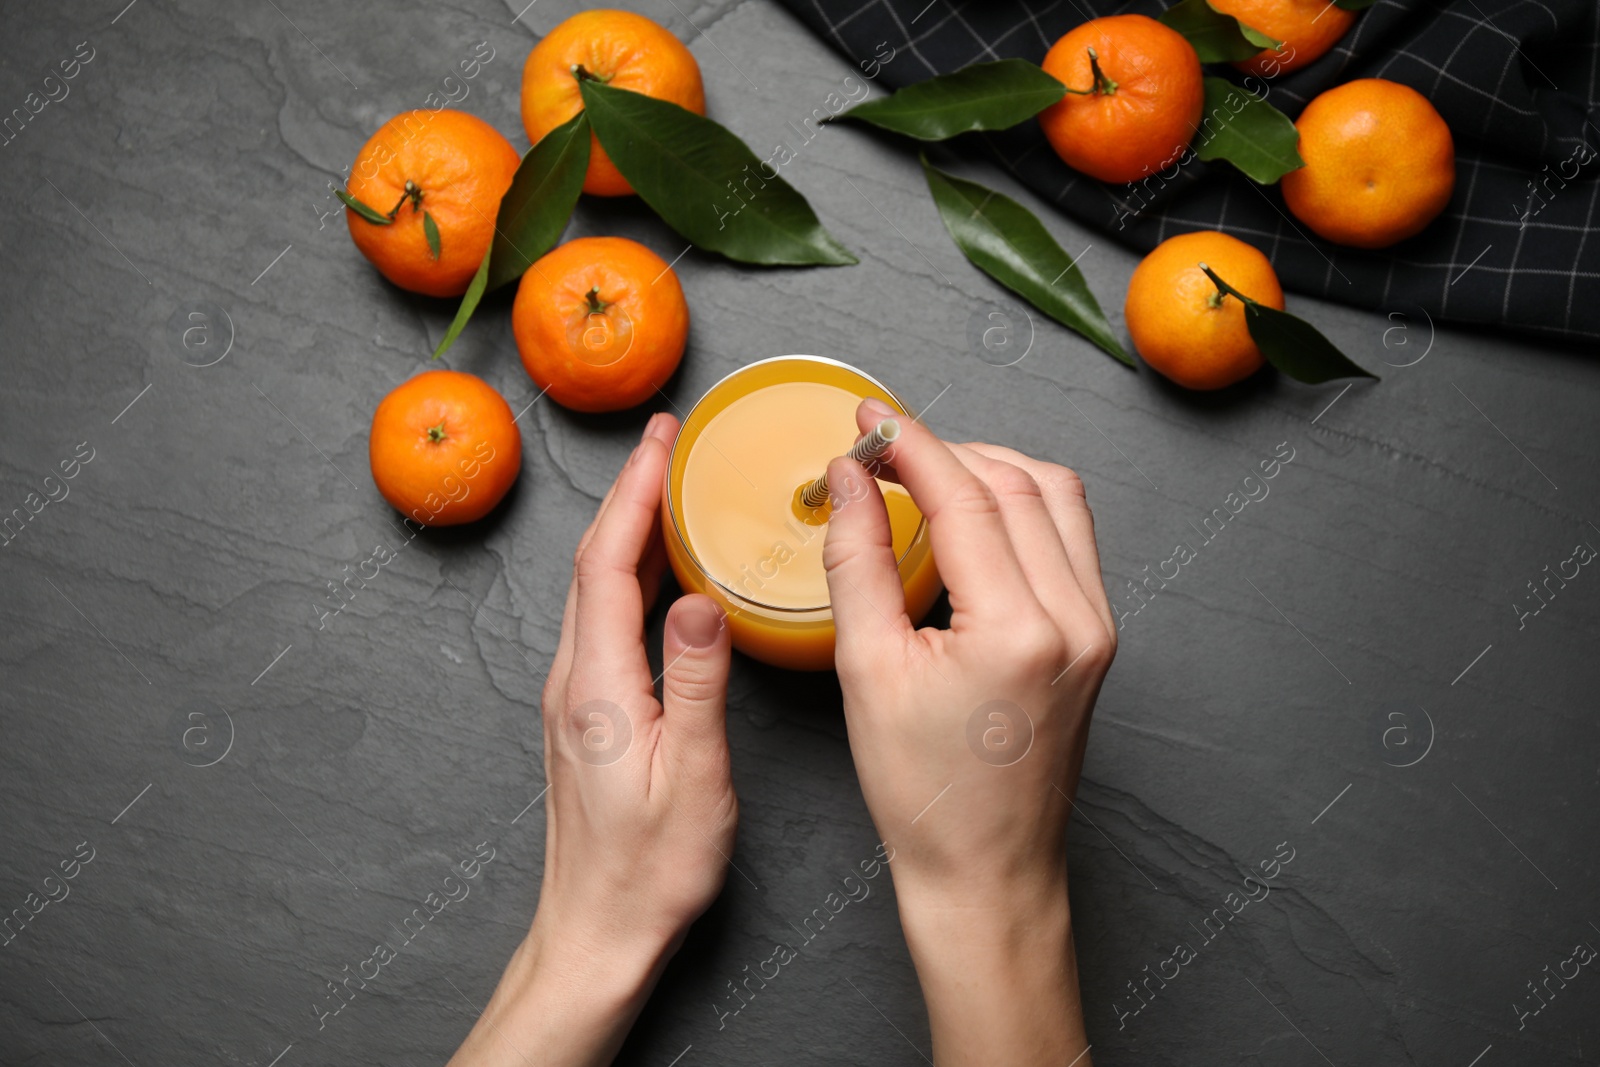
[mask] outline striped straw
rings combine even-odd
[[[865,466],[884,455],[901,434],[897,420],[891,418],[883,420],[870,432],[859,439],[846,455]],[[801,505],[809,509],[817,509],[828,503],[830,493],[827,475],[825,473],[802,488],[798,496]]]

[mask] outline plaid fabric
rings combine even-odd
[[[1439,320],[1490,324],[1573,339],[1600,337],[1600,211],[1600,128],[1595,125],[1600,64],[1600,21],[1595,0],[1377,0],[1329,53],[1307,67],[1266,82],[1266,99],[1292,118],[1319,92],[1357,77],[1381,77],[1409,85],[1430,98],[1452,129],[1457,153],[1457,183],[1450,206],[1422,234],[1377,253],[1341,248],[1312,235],[1289,214],[1277,187],[1259,187],[1225,164],[1190,163],[1174,176],[1133,186],[1108,186],[1070,170],[1054,155],[1035,122],[983,138],[991,151],[1027,186],[1077,219],[1144,250],[1172,235],[1196,229],[1222,229],[1266,251],[1287,288],[1315,296],[1381,310],[1417,305]],[[813,29],[854,61],[869,59],[884,41],[899,51],[878,80],[892,88],[977,62],[1016,57],[1039,63],[1054,40],[1091,16],[1133,12],[1156,16],[1166,5],[1156,0],[1063,0],[1033,5],[1004,0],[783,0]],[[1242,80],[1230,67],[1212,65],[1207,71]]]

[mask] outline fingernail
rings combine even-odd
[[[657,426],[662,417],[662,413],[658,412],[651,416],[647,422],[641,435],[641,443],[651,437],[654,430]]]
[[[704,648],[714,643],[722,627],[723,619],[721,611],[710,601],[701,599],[684,606],[672,614],[672,622],[675,636],[684,646],[692,648]]]
[[[883,416],[893,416],[899,414],[896,410],[877,398],[867,398],[863,401],[863,405],[870,412],[876,415]]]

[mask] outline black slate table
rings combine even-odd
[[[6,8],[0,107],[29,110],[3,147],[3,513],[54,493],[1,547],[0,907],[31,915],[0,948],[0,1060],[7,1064],[440,1064],[463,1036],[534,910],[543,846],[539,701],[576,539],[650,412],[584,418],[538,402],[522,416],[526,466],[509,503],[480,526],[418,536],[344,612],[318,628],[325,592],[395,532],[364,460],[370,412],[384,392],[424,367],[454,308],[395,291],[358,257],[329,188],[383,119],[461,86],[443,79],[483,41],[494,51],[460,103],[524,144],[516,97],[525,52],[571,5],[467,0],[454,4],[77,0]],[[1122,368],[1049,321],[1027,321],[947,240],[910,154],[856,129],[827,128],[785,172],[863,262],[853,269],[754,271],[691,250],[676,261],[695,315],[688,357],[657,407],[684,407],[742,363],[792,351],[846,358],[893,384],[948,438],[998,441],[1075,467],[1095,508],[1108,588],[1127,615],[1120,654],[1101,699],[1068,848],[1086,1008],[1097,1063],[1533,1065],[1600,1055],[1600,965],[1575,962],[1600,941],[1596,901],[1600,583],[1595,421],[1600,369],[1590,354],[1432,324],[1412,307],[1371,314],[1291,298],[1291,305],[1384,380],[1306,388],[1266,374],[1223,396],[1193,396]],[[684,947],[621,1055],[621,1064],[920,1064],[930,1044],[887,878],[842,912],[738,1015],[725,1018],[727,983],[767,956],[877,845],[851,765],[834,677],[791,675],[738,661],[729,724],[742,811],[736,875]],[[751,143],[776,142],[853,69],[769,2],[643,5],[691,45],[705,72],[710,112]],[[487,378],[520,410],[537,396],[517,361],[503,297],[489,301],[447,362]],[[1048,212],[996,173],[970,170],[1039,210],[1088,275],[1117,327],[1132,255]],[[674,260],[685,244],[637,203],[582,205],[570,233],[628,235]],[[418,933],[404,922],[458,862],[493,853],[469,891]],[[404,950],[335,1015],[325,985],[402,936]],[[1007,313],[1027,356],[1007,367],[969,338],[991,312]],[[1231,508],[1246,473],[1291,453],[1264,497]],[[1276,865],[1269,895],[1219,919],[1263,862]],[[78,74],[36,111],[46,72],[77,56]]]

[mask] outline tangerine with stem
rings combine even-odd
[[[404,289],[430,296],[457,296],[465,292],[493,238],[496,213],[521,159],[508,140],[481,119],[461,111],[420,109],[401,113],[384,124],[362,148],[350,170],[347,193],[380,219],[375,220],[347,205],[346,216],[351,236],[359,251],[390,281]]]
[[[1066,96],[1039,115],[1040,126],[1058,155],[1071,167],[1105,182],[1127,183],[1163,169],[1179,157],[1194,135],[1203,109],[1204,92],[1200,61],[1193,47],[1180,33],[1144,15],[1118,15],[1090,20],[1062,36],[1048,52],[1041,67],[1066,87]]]
[[[488,383],[470,374],[447,370],[427,370],[391,390],[375,409],[369,441],[369,456],[373,477],[381,494],[397,511],[425,526],[457,525],[484,517],[504,497],[521,469],[521,437],[508,403]]]
[[[522,277],[512,311],[513,334],[524,366],[536,385],[562,406],[585,412],[616,411],[636,406],[648,399],[674,374],[685,349],[690,315],[680,282],[670,265],[645,246],[621,237],[591,237],[572,240],[543,256]]]
[[[705,103],[701,71],[693,55],[672,33],[647,17],[624,11],[597,9],[577,13],[557,25],[530,52],[524,68],[521,92],[521,113],[530,142],[536,144],[549,131],[571,119],[584,107],[579,82],[584,77],[671,102],[703,116]],[[635,192],[591,133],[591,150],[583,190],[595,196],[625,196]]]
[[[1263,364],[1263,356],[1249,332],[1241,293],[1260,304],[1280,310],[1285,306],[1281,286],[1267,257],[1251,245],[1218,231],[1200,231],[1168,238],[1147,255],[1131,276],[1125,306],[1125,320],[1137,351],[1152,368],[1179,385],[1195,390],[1215,390],[1231,385],[1254,373]],[[1230,296],[1213,278],[1223,279]]]

